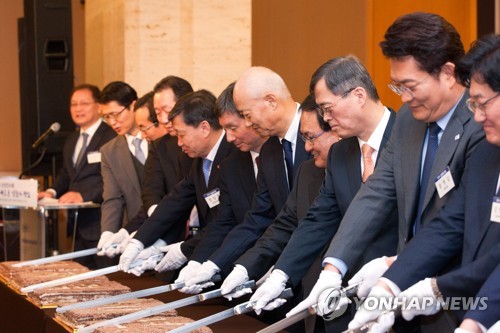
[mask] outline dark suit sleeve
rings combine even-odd
[[[306,215],[300,222],[275,265],[275,269],[279,269],[285,272],[289,277],[292,285],[297,286],[317,257],[328,242],[338,229],[341,218],[341,213],[337,203],[336,195],[333,183],[333,170],[329,166],[326,173],[325,180],[322,185],[318,196],[314,201]],[[331,162],[334,154],[334,150],[330,148],[328,161]]]
[[[217,218],[201,230],[201,239],[193,250],[190,259],[199,262],[205,262],[217,249],[222,243],[225,237],[236,224],[236,219],[233,213],[232,199],[229,193],[227,178],[226,173],[235,171],[228,169],[229,164],[222,163],[220,170],[219,186],[220,192],[220,203],[217,214]],[[181,248],[184,254],[188,253],[188,248]]]
[[[466,185],[462,182],[459,188],[453,193],[447,204],[433,220],[425,227],[421,229],[418,233],[406,246],[396,260],[391,266],[384,276],[395,283],[402,291],[424,278],[434,276],[442,269],[456,256],[460,254],[463,246],[464,228],[464,213]]]
[[[160,144],[160,140],[164,140],[161,138],[151,144],[149,150],[148,157],[145,164],[142,195],[143,205],[146,212],[153,205],[158,204],[165,194],[166,188],[166,178],[161,166],[160,158],[158,148]],[[168,152],[162,152],[166,154]]]
[[[487,328],[489,328],[495,324],[500,318],[498,309],[500,309],[500,265],[497,260],[497,264],[495,269],[482,286],[476,296],[481,301],[481,300],[485,302],[488,308],[483,308],[471,309],[466,313],[465,318],[472,319],[480,323]]]
[[[146,246],[152,245],[157,239],[162,238],[169,244],[177,242],[180,236],[180,232],[185,229],[186,219],[186,212],[190,212],[192,208],[196,203],[196,192],[194,183],[195,171],[193,166],[188,176],[178,183],[172,191],[160,201],[154,212],[143,224],[138,230],[134,238],[138,239]]]
[[[257,180],[257,191],[254,197],[251,210],[246,214],[242,223],[233,228],[225,238],[221,246],[208,258],[213,262],[222,270],[228,270],[234,261],[253,245],[266,229],[272,222],[277,213],[274,208],[272,199],[269,190],[269,186],[273,186],[273,181],[265,178],[260,165]]]
[[[288,242],[293,232],[297,226],[297,196],[298,182],[302,169],[302,164],[298,170],[295,179],[293,189],[288,198],[285,204],[275,220],[267,229],[263,235],[259,239],[254,246],[241,256],[235,263],[243,265],[246,268],[251,279],[257,279],[263,276],[276,261]]]
[[[326,253],[325,257],[331,257],[340,259],[344,261],[348,267],[354,267],[361,258],[366,249],[367,244],[371,244],[377,236],[391,221],[392,215],[397,208],[396,192],[393,167],[394,149],[395,142],[394,129],[386,147],[381,153],[377,166],[373,174],[357,193],[343,217],[342,222]]]

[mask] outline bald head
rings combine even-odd
[[[245,94],[246,97],[255,98],[261,98],[268,94],[272,94],[275,95],[281,99],[291,98],[290,93],[283,79],[275,72],[265,67],[251,67],[243,73],[239,80],[236,82],[235,89],[235,94]]]
[[[269,69],[264,67],[251,67],[243,73],[235,85],[233,95],[234,102],[239,112],[244,116],[247,126],[253,126],[258,133],[265,136],[278,136],[282,137],[286,132],[292,120],[296,110],[296,105],[284,81],[280,75]]]

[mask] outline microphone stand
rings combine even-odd
[[[40,157],[31,165],[29,165],[25,170],[24,168],[19,176],[19,179],[22,179],[23,175],[25,174],[30,170],[34,168],[39,165],[42,161],[46,153],[47,149],[44,145],[42,148]]]

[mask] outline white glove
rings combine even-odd
[[[376,285],[371,290],[365,301],[361,305],[358,309],[353,319],[348,326],[349,329],[355,329],[360,327],[370,321],[376,320],[384,312],[393,310],[393,303],[397,298],[391,293],[384,288]],[[382,304],[388,305],[385,309]],[[385,300],[381,302],[382,298]]]
[[[222,295],[230,301],[234,298],[238,298],[244,295],[252,292],[252,288],[245,288],[232,292],[234,289],[244,284],[249,280],[248,273],[245,267],[237,263],[232,271],[223,282],[221,287],[221,291]]]
[[[125,271],[123,272],[128,272],[132,264],[136,259],[144,248],[144,244],[140,241],[136,239],[132,239],[128,244],[123,253],[120,257],[119,266],[120,270]]]
[[[205,262],[197,269],[189,272],[191,275],[189,278],[186,274],[185,281],[185,287],[179,291],[192,294],[200,293],[203,289],[210,287],[215,284],[211,281],[212,277],[220,271],[219,267],[214,263],[209,260]]]
[[[155,268],[156,271],[161,272],[172,270],[174,270],[182,266],[188,260],[181,250],[181,244],[184,242],[180,242],[170,245],[159,248],[166,253],[162,260],[158,264]]]
[[[153,245],[141,251],[137,257],[135,261],[131,266],[132,267],[128,272],[133,274],[136,276],[141,276],[146,270],[150,270],[154,269],[157,264],[163,256],[163,252],[160,249],[161,247],[166,246],[166,242],[162,239],[158,239]]]
[[[100,256],[104,256],[105,254],[105,244],[107,244],[109,239],[111,238],[114,233],[109,231],[105,231],[101,234],[97,247],[98,250],[97,255]]]
[[[455,329],[454,332],[455,333],[475,333],[471,331],[459,327]]]
[[[431,282],[432,278],[427,278],[418,282],[404,291],[399,296],[399,298],[404,305],[401,312],[404,319],[408,321],[412,320],[415,316],[422,315],[432,315],[438,312],[441,308],[441,302],[436,297],[432,288]],[[411,302],[415,300],[417,298],[418,302]]]
[[[345,294],[341,292],[342,287],[335,287],[333,288],[328,288],[321,292],[318,298],[317,303],[317,314],[323,318],[328,321],[338,317],[344,314],[348,306],[351,302]]]
[[[106,252],[107,256],[113,255],[117,255],[123,253],[123,252],[130,241],[136,235],[137,231],[135,231],[129,234],[128,233],[126,229],[122,229],[112,237],[116,237],[114,240],[117,245],[113,253],[113,247],[109,248]],[[122,233],[121,237],[117,234]],[[126,235],[128,236],[126,237],[122,237]]]
[[[288,317],[300,312],[316,304],[317,304],[319,297],[323,291],[329,288],[338,288],[341,286],[342,278],[341,274],[328,270],[323,270],[320,274],[318,279],[316,283],[310,293],[309,296],[300,303],[285,315]]]
[[[395,316],[393,311],[388,311],[390,312],[383,313],[380,315],[376,323],[371,327],[367,333],[384,333],[388,332],[393,325],[395,320]]]
[[[278,298],[278,297],[285,288],[286,283],[288,279],[288,275],[281,270],[275,269],[261,286],[255,292],[250,299],[250,302],[257,302],[253,305],[254,311],[259,315],[262,309],[269,311],[273,310],[286,302],[286,300]]]
[[[193,260],[190,260],[185,267],[181,270],[180,271],[178,277],[175,281],[175,283],[178,283],[185,282],[189,277],[194,275],[197,270],[201,267],[201,263],[198,262]]]
[[[374,259],[364,265],[348,282],[349,286],[360,282],[362,283],[358,286],[357,295],[359,298],[366,297],[369,293],[372,287],[375,286],[379,279],[386,272],[389,267],[386,262],[387,256],[382,256],[384,257]]]

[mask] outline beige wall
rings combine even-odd
[[[236,79],[243,70],[250,66],[251,32],[251,0],[226,1],[222,0],[141,0],[86,0],[86,76],[87,80],[101,87],[110,81],[123,80],[131,84],[141,94],[151,90],[156,82],[168,75],[178,75],[190,81],[195,89],[206,88],[218,95],[229,82]]]

